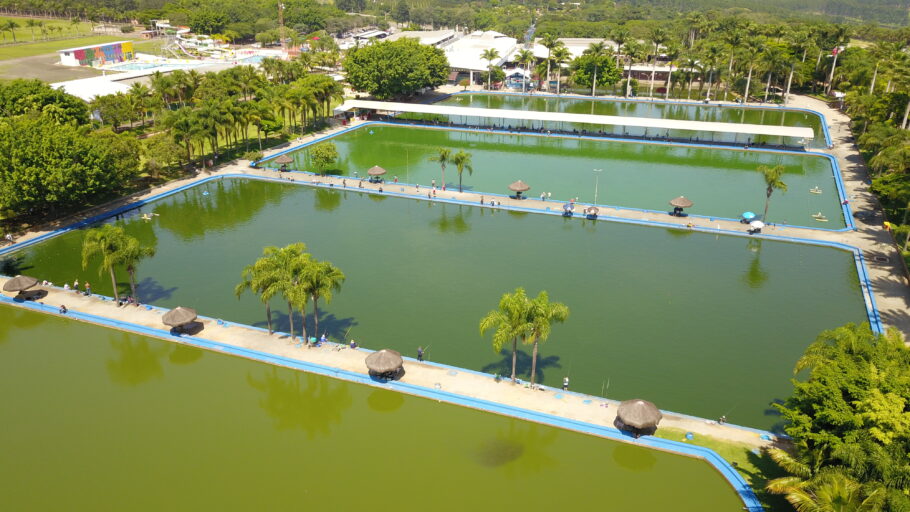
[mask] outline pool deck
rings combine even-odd
[[[285,333],[268,334],[264,329],[199,316],[203,329],[192,335],[174,335],[162,324],[161,317],[168,309],[154,307],[118,306],[114,300],[98,295],[86,296],[82,293],[39,284],[35,289],[48,292],[36,302],[14,300],[14,294],[4,293],[0,298],[0,303],[39,311],[84,322],[136,333],[178,343],[187,343],[222,352],[216,347],[193,342],[202,341],[253,351],[249,359],[264,360],[254,354],[265,354],[367,376],[365,357],[382,346],[350,348],[345,344],[330,343],[308,348],[302,345],[299,337],[294,341]],[[511,408],[528,410],[612,429],[619,401],[546,387],[532,389],[523,384],[512,384],[508,379],[496,380],[492,375],[430,362],[419,362],[405,355],[404,374],[400,381],[429,390],[441,390],[462,397],[499,404]],[[687,432],[757,448],[775,445],[779,440],[763,431],[664,411],[660,427],[680,429]],[[69,308],[66,315],[56,313],[62,304]],[[0,286],[10,278],[0,277]],[[361,340],[369,345],[371,340]]]

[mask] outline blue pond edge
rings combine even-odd
[[[820,112],[813,109],[798,107],[792,107],[784,105],[759,105],[722,103],[718,102],[705,104],[694,100],[684,101],[680,100],[649,99],[606,97],[594,97],[576,94],[561,94],[557,95],[547,94],[533,95],[519,92],[497,91],[458,91],[438,98],[430,102],[435,103],[457,95],[475,94],[480,95],[485,94],[494,95],[553,98],[564,98],[619,103],[661,104],[719,108],[758,110],[804,112],[818,116],[825,140],[826,146],[830,147],[832,142],[825,116]]]
[[[697,228],[685,228],[668,222],[621,218],[599,214],[598,219],[622,223],[674,229],[690,229],[694,231],[743,237],[748,237],[830,247],[850,252],[854,255],[854,261],[869,323],[874,332],[883,333],[884,329],[872,288],[871,281],[861,250],[856,247],[841,243],[767,234],[749,235],[743,232],[721,229]],[[361,189],[354,187],[330,187],[318,184],[285,180],[278,177],[273,178],[235,173],[212,176],[124,205],[107,212],[90,217],[26,241],[13,244],[0,249],[0,256],[6,255],[74,230],[83,228],[149,204],[161,199],[213,181],[228,179],[246,179],[273,182],[364,193],[378,193],[369,189]],[[542,214],[564,216],[558,201],[553,202],[557,210],[530,208],[515,206],[500,206],[492,207],[467,201],[437,197],[432,199],[433,202],[456,204],[457,205]],[[395,186],[407,186],[411,184],[400,183],[391,185],[384,195],[427,201],[431,200],[420,196],[398,193],[391,190]],[[296,174],[315,175],[305,171],[292,171]],[[491,196],[506,197],[501,194],[484,194]],[[573,217],[584,218],[584,215],[573,214]],[[637,210],[644,212],[654,213],[647,210]]]
[[[381,388],[497,414],[618,441],[700,459],[709,463],[728,481],[745,505],[744,509],[755,512],[761,512],[763,508],[750,486],[730,464],[711,449],[685,443],[646,436],[636,439],[614,428],[589,423],[448,392],[441,389],[425,387],[398,381],[378,381],[365,374],[274,355],[259,351],[225,344],[195,336],[184,335],[176,336],[167,331],[72,310],[62,316],[55,307],[29,301],[16,301],[10,297],[0,294],[0,302],[62,317],[69,317],[90,323],[196,347],[204,349],[364,385]],[[424,362],[445,368],[453,368],[460,372],[464,369],[434,363]],[[153,307],[158,310],[166,311],[162,308]],[[366,352],[372,352],[365,349],[357,349]]]
[[[505,135],[520,135],[628,143],[646,144],[704,149],[716,149],[746,152],[762,152],[827,158],[831,165],[843,217],[846,228],[832,229],[782,223],[775,223],[779,226],[834,232],[856,231],[837,158],[832,155],[814,151],[800,151],[771,148],[747,148],[727,145],[672,142],[644,139],[564,134],[549,136],[541,134],[497,129],[475,129],[432,125],[395,123],[384,121],[368,121],[288,148],[262,159],[252,162],[250,166],[277,170],[277,168],[261,165],[282,155],[295,152],[307,147],[368,126],[411,126],[422,129],[429,129],[475,133],[491,133]],[[650,210],[637,208],[597,204],[601,206],[633,211],[652,213],[665,213],[665,211]],[[738,218],[728,218],[719,216],[697,215],[690,214],[691,217],[738,221]],[[504,195],[484,192],[485,195],[506,197]],[[400,181],[399,185],[410,185]]]

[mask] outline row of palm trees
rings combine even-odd
[[[454,153],[452,149],[440,147],[435,155],[430,156],[429,160],[438,163],[441,168],[441,182],[444,188],[446,183],[445,174],[445,170],[448,165],[454,165],[458,174],[459,182],[458,184],[459,192],[463,192],[463,175],[464,171],[468,171],[469,176],[473,173],[471,154],[461,150]]]
[[[82,244],[82,266],[85,270],[92,260],[99,260],[99,276],[105,272],[109,272],[112,282],[112,287],[115,300],[120,301],[115,271],[115,267],[120,266],[124,267],[129,276],[132,296],[138,303],[139,299],[135,277],[138,264],[142,259],[154,256],[156,251],[154,247],[145,246],[136,238],[126,233],[123,227],[111,224],[106,224],[87,231]]]
[[[836,54],[829,64],[822,60],[825,54],[849,41],[849,31],[845,26],[781,25],[759,25],[736,19],[728,19],[721,25],[707,25],[694,32],[676,33],[662,26],[652,27],[644,40],[633,36],[626,26],[617,26],[606,35],[616,46],[600,42],[592,43],[583,53],[597,57],[616,56],[616,66],[626,68],[629,77],[633,63],[650,62],[651,68],[648,96],[653,96],[658,62],[662,59],[669,68],[664,95],[668,98],[673,89],[685,87],[687,98],[691,98],[693,83],[699,83],[699,91],[709,96],[722,88],[724,100],[732,93],[748,98],[752,91],[753,74],[760,73],[765,84],[762,101],[767,101],[774,83],[785,87],[788,95],[793,84],[803,84],[812,79],[826,83],[826,92],[835,80]],[[548,89],[555,68],[557,74],[556,86],[559,93],[563,67],[571,62],[571,54],[556,34],[546,33],[538,42],[547,49],[547,56],[536,68],[537,75],[545,77]],[[528,74],[537,60],[530,49],[524,48],[515,53],[515,62],[524,68]],[[491,64],[502,56],[494,49],[488,49],[481,56],[493,69]],[[624,95],[632,94],[632,80],[626,80]],[[591,96],[596,94],[596,67]],[[810,54],[816,57],[814,64],[809,60]]]
[[[480,336],[493,329],[492,347],[498,355],[510,343],[512,352],[511,379],[514,383],[516,376],[517,354],[519,340],[524,345],[532,345],[532,361],[530,381],[533,385],[536,381],[536,372],[539,344],[548,339],[554,323],[562,323],[569,317],[569,309],[565,304],[550,301],[547,291],[542,291],[534,298],[529,298],[523,287],[517,287],[514,292],[502,294],[497,310],[492,310],[479,321]]]
[[[271,300],[280,297],[287,303],[291,339],[295,339],[294,310],[300,311],[304,322],[301,327],[302,339],[307,340],[307,305],[311,299],[313,303],[313,327],[314,337],[319,335],[319,300],[330,303],[334,294],[340,290],[345,278],[342,271],[329,262],[317,260],[307,252],[306,244],[298,242],[281,248],[271,246],[264,248],[262,257],[243,269],[241,282],[235,287],[235,293],[239,299],[245,292],[251,292],[257,295],[265,306],[269,334],[273,333],[271,306]]]
[[[301,134],[318,118],[331,116],[332,101],[342,98],[343,88],[327,75],[309,73],[309,68],[299,59],[287,62],[266,58],[261,72],[250,66],[239,66],[216,73],[201,74],[193,70],[187,71],[179,70],[169,74],[154,73],[149,87],[142,84],[134,84],[123,99],[130,114],[130,126],[137,118],[144,124],[149,117],[165,129],[185,150],[187,164],[193,161],[194,149],[198,149],[201,158],[209,147],[216,160],[224,143],[236,148],[241,141],[249,152],[250,130],[254,126],[260,152],[262,148],[262,138],[283,130],[285,126],[294,131],[299,128]],[[97,98],[96,104],[103,102],[106,98]]]

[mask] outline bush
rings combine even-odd
[[[241,159],[253,161],[257,161],[263,158],[263,153],[259,151],[249,151],[241,154]]]
[[[134,27],[131,25],[122,25],[119,30],[123,33],[130,33],[134,32]]]

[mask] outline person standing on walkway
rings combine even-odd
[[[420,346],[418,346],[417,351],[417,357],[418,361],[423,361],[424,359],[424,351],[422,347]]]
[[[569,387],[569,378],[567,375],[563,380],[563,385],[562,389],[565,391],[567,391]]]
[[[84,284],[85,288],[85,295],[87,296],[91,296],[91,288],[90,283],[86,281]]]

